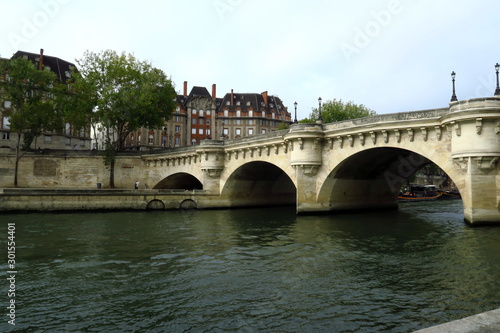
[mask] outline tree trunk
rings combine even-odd
[[[110,162],[110,177],[109,182],[110,188],[115,188],[114,179],[114,175],[115,161],[115,157],[113,157]]]
[[[20,156],[20,147],[21,133],[17,132],[18,135],[16,149],[15,168],[14,183],[14,187],[18,187],[18,174],[19,160],[20,160],[22,156]]]

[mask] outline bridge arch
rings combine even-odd
[[[179,172],[168,176],[156,184],[153,188],[156,189],[174,189],[195,190],[203,190],[203,184],[194,176],[188,173],[183,172]]]
[[[406,184],[407,179],[424,166],[430,163],[434,163],[439,167],[454,181],[456,169],[446,161],[435,156],[426,157],[424,152],[417,152],[399,147],[376,147],[356,152],[345,158],[332,168],[322,185],[318,194],[318,202],[327,203],[330,210],[398,208],[398,196],[401,186]]]
[[[261,161],[251,161],[236,168],[228,177],[221,190],[221,196],[233,207],[260,206],[296,205],[296,186],[290,177],[284,170],[272,163]]]

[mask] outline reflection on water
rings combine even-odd
[[[4,215],[1,223],[16,222],[18,267],[18,328],[28,332],[263,332],[406,332],[500,307],[499,263],[500,249],[500,227],[471,228],[464,224],[461,201],[440,202],[403,204],[399,211],[321,216],[295,216],[293,208],[275,208],[234,210],[72,214],[32,214]]]

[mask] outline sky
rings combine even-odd
[[[362,104],[380,114],[448,107],[452,92],[451,72],[456,71],[456,93],[459,100],[493,95],[496,85],[495,64],[500,61],[500,0],[455,1],[451,0],[313,0],[306,1],[287,0],[85,0],[0,0],[0,57],[9,58],[18,50],[37,53],[43,48],[45,54],[73,62],[82,58],[86,50],[98,53],[107,49],[134,54],[140,60],[146,60],[165,72],[172,80],[178,93],[182,93],[184,80],[188,82],[188,91],[194,86],[204,86],[211,92],[212,83],[217,85],[217,97],[222,97],[233,89],[237,93],[260,93],[266,91],[271,95],[279,96],[293,115],[295,101],[299,120],[308,116],[321,97],[324,102],[335,99]]]

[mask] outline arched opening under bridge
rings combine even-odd
[[[432,161],[427,157],[405,149],[385,147],[370,149],[351,155],[334,168],[322,186],[318,198],[319,202],[328,203],[330,210],[382,209],[397,208],[400,200],[399,196],[403,186],[408,184],[416,172],[426,165],[435,164],[446,174],[446,168],[442,168],[439,161]],[[452,181],[448,178],[448,182]]]
[[[169,176],[165,178],[153,187],[155,189],[174,189],[195,190],[203,190],[203,184],[195,177],[190,174],[186,173],[177,173]]]
[[[231,207],[264,206],[296,205],[296,186],[287,174],[283,170],[271,163],[259,161],[254,161],[241,166],[234,171],[227,180],[222,189],[221,196],[225,198],[229,202]]]

